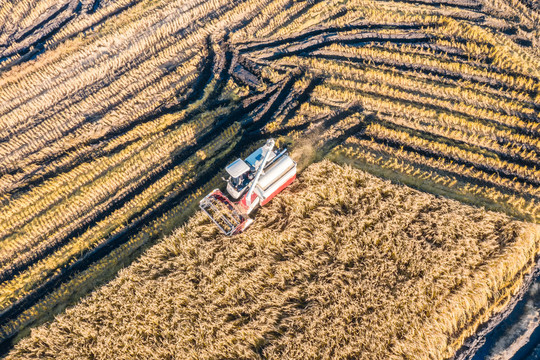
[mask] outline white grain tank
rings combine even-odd
[[[296,178],[296,170],[297,164],[288,155],[284,155],[273,164],[270,168],[266,170],[264,175],[260,177],[256,187],[256,194],[260,197],[261,205],[264,205],[272,199],[277,194],[291,183]]]

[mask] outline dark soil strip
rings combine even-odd
[[[261,111],[256,114],[248,117],[241,122],[244,128],[248,132],[252,130],[256,127],[261,128],[268,123],[275,112],[279,107],[287,96],[291,88],[294,83],[301,75],[298,71],[296,74],[292,74],[287,80],[282,83],[279,90],[266,102]],[[262,126],[259,124],[263,124]]]
[[[58,25],[58,27],[48,34],[32,45],[32,49],[28,48],[21,50],[18,54],[22,56],[15,60],[0,66],[0,73],[9,70],[13,67],[36,57],[50,48],[53,48],[59,44],[78,35],[79,33],[83,33],[94,27],[99,25],[104,22],[110,17],[115,16],[131,7],[139,1],[134,1],[126,5],[117,9],[109,14],[109,16],[103,18],[81,30],[81,32],[72,34],[46,47],[46,42],[49,40],[73,18],[68,18]],[[8,58],[0,58],[0,63],[8,60]]]
[[[39,30],[43,30],[42,28],[46,28],[45,24],[52,22],[56,18],[63,12],[67,10],[73,8],[78,7],[73,5],[78,2],[71,0],[71,2],[65,4],[57,10],[55,11],[49,16],[43,20],[27,29],[25,32],[15,38],[9,40],[16,42],[20,42],[24,40],[33,33]],[[10,56],[17,52],[17,49],[13,52],[7,54],[3,53],[2,56]],[[47,36],[46,32],[43,36]]]
[[[282,115],[283,117],[283,121],[282,123],[284,126],[297,111],[303,103],[309,99],[310,94],[318,83],[319,85],[322,79],[318,77],[309,79],[307,86],[301,89],[294,89],[289,92],[285,98],[281,100],[274,114],[276,118]],[[304,75],[298,75],[298,78],[302,77]],[[293,69],[296,71],[297,69]]]
[[[8,39],[8,43],[19,43],[23,41],[35,32],[40,31],[41,35],[37,35],[37,40],[18,50],[13,50],[9,53],[1,52],[2,59],[18,54],[22,55],[28,52],[30,47],[39,42],[53,31],[58,31],[63,23],[65,23],[66,19],[61,20],[58,24],[51,23],[64,12],[67,10],[71,10],[67,18],[72,19],[74,18],[74,14],[80,12],[80,2],[71,0],[71,2],[65,4],[55,11],[51,13],[48,17],[26,29],[22,34]]]
[[[413,33],[391,34],[372,32],[365,32],[365,33],[342,35],[321,35],[313,37],[301,43],[297,43],[281,48],[275,48],[268,52],[268,55],[261,53],[257,54],[259,58],[267,60],[275,60],[287,56],[302,54],[308,53],[332,44],[364,44],[374,42],[388,42],[400,44],[411,44],[433,40],[433,36],[418,32]]]
[[[439,0],[435,2],[432,0],[398,0],[395,2],[401,2],[405,3],[427,5],[432,6],[438,8],[443,6],[446,7],[454,7],[459,9],[468,10],[473,10],[480,11],[483,7],[482,3],[477,1],[465,0]]]
[[[293,43],[302,43],[314,37],[324,35],[337,35],[340,33],[355,30],[380,30],[384,29],[401,30],[420,30],[427,25],[423,24],[399,23],[390,24],[358,23],[340,27],[329,27],[315,26],[304,32],[284,38],[249,42],[235,44],[239,52],[251,52]]]
[[[302,104],[308,101],[310,97],[312,92],[316,86],[322,83],[322,77],[316,77],[311,79],[307,87],[297,96],[296,100],[296,104],[292,107],[289,110],[285,115],[282,123],[285,127],[292,118],[296,115]]]
[[[525,275],[523,282],[517,294],[512,297],[509,303],[504,310],[490,317],[490,319],[479,327],[475,334],[468,338],[452,359],[455,360],[469,360],[473,359],[476,352],[481,349],[490,333],[505,319],[510,315],[518,303],[522,300],[535,278],[540,277],[540,260],[537,256],[535,260],[535,265],[529,274]]]
[[[532,47],[533,45],[532,41],[528,39],[520,37],[512,37],[512,40],[517,44],[524,47]]]
[[[258,77],[239,63],[235,62],[233,65],[231,72],[235,80],[249,87],[251,91],[254,91],[261,85]]]
[[[20,57],[14,60],[10,61],[10,57],[4,57],[0,58],[0,73],[7,71],[20,64],[30,60],[34,59],[39,55],[45,51],[45,43],[57,33],[68,23],[72,20],[75,15],[72,15],[63,20],[57,27],[46,35],[42,37],[39,41],[33,44],[29,47],[27,47],[12,55],[20,55]]]

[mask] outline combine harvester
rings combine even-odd
[[[287,153],[287,149],[279,150],[274,150],[275,140],[270,138],[265,145],[255,151],[244,160],[239,158],[227,166],[226,170],[229,175],[227,182],[227,191],[233,199],[238,201],[234,203],[217,188],[200,201],[200,207],[220,229],[225,234],[229,236],[243,232],[253,221],[248,215],[259,206],[265,205],[276,195],[292,183],[296,176],[297,165]]]

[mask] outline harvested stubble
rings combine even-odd
[[[31,336],[20,341],[7,359],[36,358],[74,359],[193,358],[363,358],[367,359],[444,358],[451,356],[462,343],[490,315],[501,308],[520,284],[523,274],[529,270],[540,247],[538,226],[515,221],[500,213],[489,212],[383,181],[364,172],[325,161],[310,166],[293,186],[260,211],[252,228],[239,236],[225,237],[200,213],[171,236],[152,248],[134,264],[120,272],[118,277],[48,324],[33,330]]]

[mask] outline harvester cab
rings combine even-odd
[[[287,148],[280,151],[274,148],[275,143],[274,139],[268,139],[266,144],[248,156],[245,160],[239,159],[234,161],[225,168],[228,175],[226,188],[227,192],[236,202],[232,201],[217,188],[200,201],[200,207],[218,227],[223,233],[230,236],[241,232],[247,228],[253,221],[248,215],[258,207],[266,204],[276,195],[292,183],[296,176],[297,165],[287,153]]]

